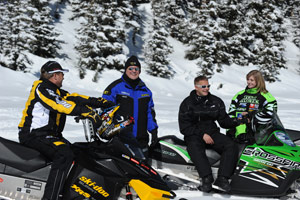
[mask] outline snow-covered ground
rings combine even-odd
[[[177,118],[179,106],[181,102],[190,92],[193,88],[193,80],[196,75],[197,67],[195,63],[184,59],[184,51],[188,48],[172,38],[168,39],[173,46],[175,51],[171,56],[171,64],[176,72],[175,78],[167,80],[150,76],[145,73],[146,64],[142,62],[142,69],[141,78],[153,92],[155,106],[159,128],[159,136],[172,135],[182,138],[182,136],[179,132]],[[15,72],[0,66],[0,89],[1,93],[0,98],[0,136],[6,138],[17,141],[18,133],[17,126],[20,121],[24,107],[34,80],[38,79],[39,69],[47,60],[31,55],[28,56],[35,62],[32,66],[31,73]],[[70,72],[65,74],[65,79],[63,84],[63,88],[69,91],[92,96],[101,96],[103,91],[107,85],[122,75],[119,71],[106,71],[100,75],[100,80],[96,83],[91,81],[94,72],[88,72],[84,80],[79,79],[78,72],[74,66],[77,61],[73,46],[76,40],[74,36],[74,28],[79,26],[79,22],[69,21],[70,13],[68,5],[56,26],[63,34],[59,38],[66,42],[63,46],[62,52],[68,52],[69,59],[54,59],[70,70]],[[280,82],[272,83],[267,83],[267,88],[278,101],[278,114],[286,128],[300,130],[300,92],[299,87],[300,81],[300,76],[296,69],[299,68],[299,50],[290,42],[286,41],[287,50],[286,54],[288,70],[280,70]],[[221,74],[218,73],[210,80],[212,93],[222,98],[228,108],[232,97],[239,91],[245,88],[246,82],[245,76],[251,70],[256,68],[253,66],[242,67],[234,65],[230,66],[224,66],[224,72]],[[217,199],[264,199],[215,194],[205,194],[199,191],[186,191],[180,190],[176,191],[177,199],[184,198],[191,200],[202,199],[206,200]],[[77,124],[72,117],[69,117],[64,132],[64,136],[72,142],[85,140],[83,134],[83,128],[81,124]],[[149,11],[149,4],[145,4],[140,8],[146,11],[145,15],[152,15]],[[219,88],[222,83],[223,87]]]

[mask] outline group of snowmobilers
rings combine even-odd
[[[116,105],[120,106],[118,114],[122,116],[132,116],[136,123],[130,128],[118,135],[123,142],[132,144],[141,149],[146,158],[148,154],[149,132],[151,136],[151,144],[157,140],[158,128],[155,117],[154,105],[151,91],[140,78],[141,65],[137,57],[133,55],[125,62],[125,71],[121,78],[114,81],[104,90],[102,97],[91,97],[75,93],[71,94],[61,88],[65,73],[69,71],[55,61],[48,61],[40,69],[40,79],[34,82],[24,109],[22,118],[19,124],[19,141],[26,146],[36,149],[53,162],[42,200],[53,200],[62,199],[61,193],[63,184],[74,159],[74,155],[70,147],[70,142],[61,135],[65,125],[66,115],[81,116],[90,120],[95,130],[102,125],[102,121],[94,108],[106,109]],[[277,111],[277,103],[274,97],[267,91],[262,74],[256,70],[252,70],[246,75],[247,83],[246,89],[238,92],[233,98],[227,115],[224,102],[218,97],[209,93],[210,87],[208,78],[204,76],[199,76],[194,79],[194,87],[189,96],[184,99],[180,106],[178,118],[180,132],[184,135],[184,140],[187,146],[187,150],[202,180],[202,184],[197,188],[204,192],[211,192],[212,184],[227,192],[231,191],[229,180],[234,170],[238,157],[238,148],[236,142],[249,142],[252,138],[247,128],[251,113],[263,109],[265,113]],[[221,161],[217,179],[213,179],[211,168],[205,153],[205,148],[211,148],[221,154]],[[228,130],[226,135],[221,133],[215,121],[223,128]]]

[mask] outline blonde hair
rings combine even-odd
[[[256,82],[256,87],[258,91],[259,92],[266,93],[269,91],[266,88],[265,81],[261,72],[257,70],[254,70],[250,71],[246,76],[247,81],[250,77],[251,76],[253,76]]]

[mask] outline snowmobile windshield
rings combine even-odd
[[[257,144],[261,145],[272,146],[281,146],[284,144],[286,144],[290,146],[295,146],[295,145],[288,135],[276,112],[274,112],[272,116],[270,116],[268,120],[265,117],[263,121],[257,121],[255,127],[256,125],[255,139]],[[273,132],[276,137],[276,139],[273,135]]]

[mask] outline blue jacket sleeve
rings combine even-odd
[[[109,90],[109,93],[106,89],[104,92],[102,96],[102,98],[106,99],[107,100],[111,101],[116,104],[116,93],[114,88],[113,88]]]

